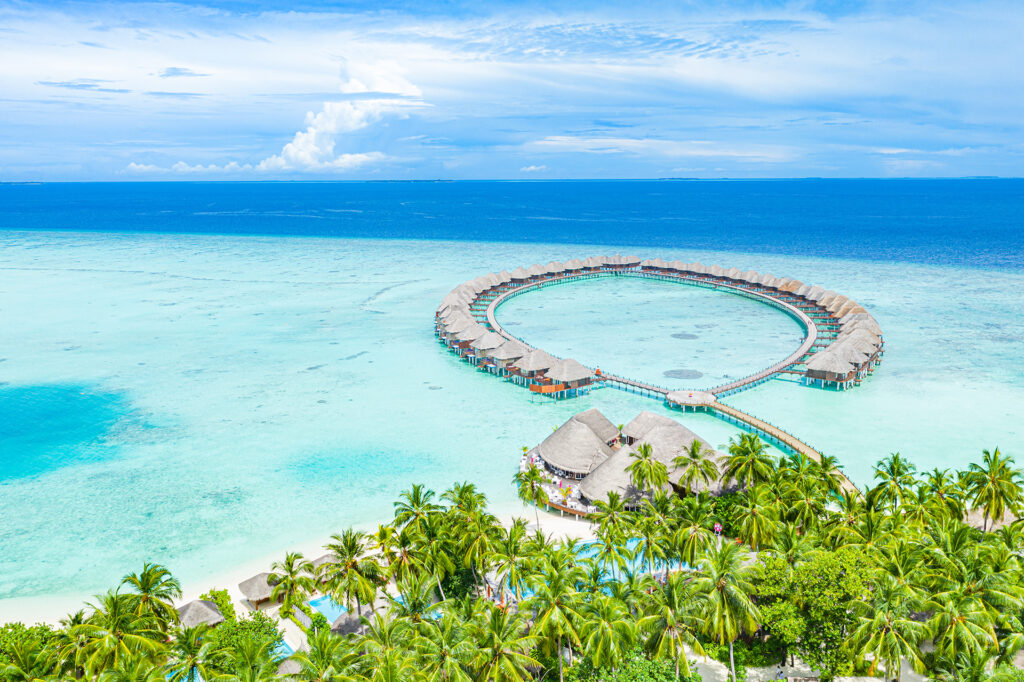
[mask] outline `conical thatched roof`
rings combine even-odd
[[[868,358],[868,354],[857,349],[855,345],[848,343],[844,340],[840,340],[830,345],[827,349],[828,352],[835,355],[840,358],[853,365],[860,365]]]
[[[518,267],[512,271],[511,276],[512,280],[524,280],[529,278],[529,273],[522,267]]]
[[[743,273],[737,267],[731,267],[725,271],[724,275],[731,279],[740,279]]]
[[[548,369],[545,376],[553,381],[564,382],[580,381],[593,376],[594,372],[581,364],[572,358],[559,360]]]
[[[576,474],[587,474],[613,454],[607,444],[584,423],[573,417],[568,420],[536,447],[535,451],[545,463],[557,469]]]
[[[742,281],[745,281],[749,283],[759,283],[758,280],[760,275],[757,271],[749,270],[742,273],[739,277]]]
[[[579,490],[584,497],[592,501],[606,501],[610,492],[616,492],[628,503],[635,503],[641,493],[632,485],[631,476],[625,471],[632,461],[629,455],[630,448],[623,447],[616,451],[608,458],[587,475],[579,484]]]
[[[780,289],[790,293],[794,293],[804,286],[802,282],[798,280],[793,279],[789,279]]]
[[[502,282],[511,282],[512,276],[510,272],[506,270],[502,270],[498,275]]]
[[[556,274],[561,273],[564,269],[564,264],[560,262],[556,261],[550,261],[545,267],[545,274]]]
[[[846,374],[854,368],[851,364],[835,354],[825,350],[814,355],[805,365],[808,370],[838,374]]]
[[[266,572],[262,572],[238,584],[239,589],[248,601],[256,603],[270,599],[273,588],[269,581],[272,574]]]
[[[587,268],[599,268],[605,264],[605,258],[603,257],[591,256],[584,260],[583,265]]]
[[[474,318],[467,314],[462,315],[454,315],[446,320],[443,325],[446,332],[450,334],[454,334],[469,328],[478,323]]]
[[[527,371],[534,372],[548,369],[558,360],[541,349],[534,349],[514,363],[521,371]]]
[[[639,265],[641,259],[638,257],[629,255],[621,256],[621,264],[627,266],[634,266]]]
[[[716,265],[708,266],[708,274],[719,277],[725,275],[725,270],[720,266]]]
[[[873,338],[869,331],[862,330],[866,336],[858,335],[847,335],[836,342],[850,346],[858,351],[868,357],[874,354],[878,348],[878,344],[877,339]]]
[[[830,290],[826,290],[822,295],[817,301],[820,306],[827,308],[839,295],[834,291]]]
[[[805,296],[806,299],[816,302],[824,295],[825,291],[822,287],[818,286],[812,286],[808,291]]]
[[[495,349],[504,344],[507,340],[502,336],[493,331],[489,331],[471,342],[470,347],[477,350],[486,351]]]
[[[527,270],[527,272],[531,277],[536,276],[540,276],[546,274],[546,270],[545,267],[539,264],[531,265]]]
[[[485,334],[489,333],[489,329],[478,323],[475,324],[453,334],[454,338],[460,341],[472,341],[479,338]]]
[[[623,427],[623,435],[631,439],[637,439],[641,438],[649,431],[656,426],[671,425],[679,423],[667,417],[656,414],[649,411],[643,411]]]
[[[806,298],[806,295],[813,289],[812,285],[804,284],[794,291],[793,293],[798,296]]]
[[[832,299],[829,303],[825,305],[826,310],[830,312],[830,313],[834,313],[843,307],[849,300],[848,298],[842,295],[838,295]]]
[[[565,269],[570,270],[577,270],[582,269],[583,265],[582,261],[578,259],[572,259],[565,262]]]
[[[604,442],[612,442],[618,438],[618,430],[616,426],[596,408],[592,408],[574,416],[573,419],[582,422],[587,426]]]
[[[841,330],[837,336],[837,339],[853,339],[870,343],[876,348],[881,345],[881,340],[879,336],[866,327],[850,327]]]
[[[487,352],[487,355],[497,360],[514,360],[522,357],[530,351],[525,345],[518,341],[510,339],[494,349]]]
[[[180,623],[182,627],[193,627],[204,624],[212,627],[224,621],[225,619],[215,602],[204,600],[194,600],[183,605],[177,609],[180,619]]]

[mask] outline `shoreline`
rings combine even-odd
[[[226,589],[235,605],[244,598],[238,588],[240,582],[260,572],[269,571],[272,563],[282,558],[285,552],[302,552],[306,559],[313,560],[324,554],[323,545],[331,539],[327,536],[316,540],[312,539],[298,542],[275,552],[266,554],[232,568],[182,583],[182,598],[177,601],[179,605],[195,599],[210,589]],[[85,602],[92,601],[96,592],[85,593],[48,594],[30,597],[14,597],[0,600],[0,626],[18,621],[28,625],[39,623],[58,625],[61,619],[85,606]],[[575,517],[563,516],[540,509],[541,529],[547,534],[562,538],[590,539],[594,537],[592,523]],[[536,525],[531,508],[523,505],[524,514],[516,514],[503,510],[495,514],[500,524],[507,529],[515,518],[524,518],[532,529]],[[358,530],[367,531],[376,529],[376,523],[353,526]],[[117,587],[111,584],[101,589]],[[133,569],[125,568],[126,573]]]

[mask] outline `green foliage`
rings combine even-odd
[[[0,625],[0,664],[12,663],[11,654],[14,647],[32,642],[41,648],[47,646],[58,637],[59,632],[47,625],[43,624],[27,626],[19,622]]]
[[[441,581],[445,596],[449,599],[460,599],[473,594],[475,590],[475,579],[472,570],[467,567],[459,567],[459,568],[445,576]]]
[[[311,620],[311,624],[309,628],[310,633],[314,633],[323,630],[328,630],[331,628],[332,624],[327,618],[326,616],[318,611],[313,613]]]
[[[201,595],[200,599],[214,602],[224,617],[226,621],[235,621],[237,616],[234,606],[227,590],[212,588],[208,592]]]
[[[218,653],[220,657],[227,657],[234,651],[246,646],[259,647],[264,647],[272,651],[280,645],[283,638],[273,619],[262,612],[257,611],[232,621],[226,621],[208,633],[207,638],[212,650]]]
[[[742,505],[745,499],[745,494],[739,491],[735,491],[711,499],[711,516],[713,520],[722,524],[723,528],[722,534],[727,537],[735,537],[736,534],[734,522],[735,516],[735,508]]]
[[[587,658],[565,671],[565,682],[676,682],[674,665],[669,661],[658,661],[649,659],[640,648],[634,648],[627,655],[623,665],[614,671],[604,667],[595,668]],[[695,672],[689,677],[680,672],[679,682],[701,682],[701,676]],[[557,667],[556,663],[550,667]]]

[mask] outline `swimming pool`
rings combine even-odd
[[[341,615],[348,611],[345,607],[336,603],[329,594],[309,600],[309,605],[318,612],[325,616],[329,623],[333,624]]]

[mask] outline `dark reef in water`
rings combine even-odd
[[[691,379],[698,379],[704,376],[702,372],[696,370],[684,369],[677,369],[667,370],[663,372],[663,376],[667,378],[682,379],[686,380]]]

